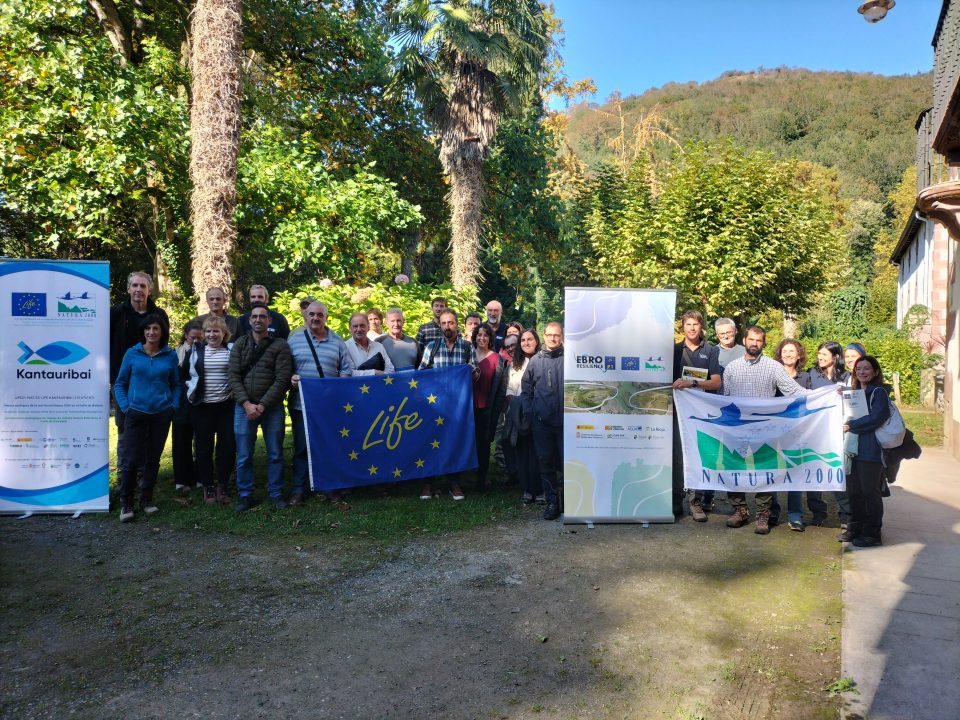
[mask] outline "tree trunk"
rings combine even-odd
[[[193,230],[192,278],[199,308],[209,287],[221,286],[229,298],[232,281],[232,256],[237,242],[234,219],[240,128],[240,67],[242,50],[241,3],[237,0],[197,0],[192,19],[190,64],[192,75],[193,102],[191,109],[191,129],[192,139],[190,173],[192,183],[191,210]]]
[[[460,290],[476,286],[480,275],[479,258],[479,250],[481,239],[482,211],[485,189],[485,184],[481,158],[477,157],[459,163],[451,169],[450,175],[451,187],[449,198],[451,213],[451,277],[454,288]]]
[[[796,315],[788,312],[784,312],[783,317],[783,338],[795,339],[798,338],[798,321]]]

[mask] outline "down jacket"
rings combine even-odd
[[[235,402],[242,406],[246,401],[271,407],[282,403],[285,395],[290,386],[290,380],[293,373],[293,361],[286,339],[267,336],[258,345],[250,332],[249,333],[237,339],[231,351],[228,369],[230,385]]]

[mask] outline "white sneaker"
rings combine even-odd
[[[124,506],[121,510],[119,518],[121,523],[126,523],[131,521],[134,519],[135,515],[133,508],[130,506]]]

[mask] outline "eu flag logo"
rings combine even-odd
[[[416,479],[467,470],[477,466],[474,434],[471,369],[467,364],[454,367],[352,378],[305,379],[300,382],[308,445],[311,486],[317,490],[328,490]]]
[[[621,358],[621,369],[627,371],[639,371],[640,367],[640,360],[638,356],[625,356]]]
[[[33,317],[46,317],[46,293],[18,292],[12,292],[12,316]]]
[[[604,361],[604,370],[616,370],[616,356],[605,356]]]

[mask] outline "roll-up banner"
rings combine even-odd
[[[676,293],[672,290],[569,288],[565,289],[564,406],[564,523],[606,522],[672,522],[672,366]]]
[[[0,338],[0,513],[107,511],[109,507],[109,262],[43,261],[0,259],[0,318],[4,328]]]

